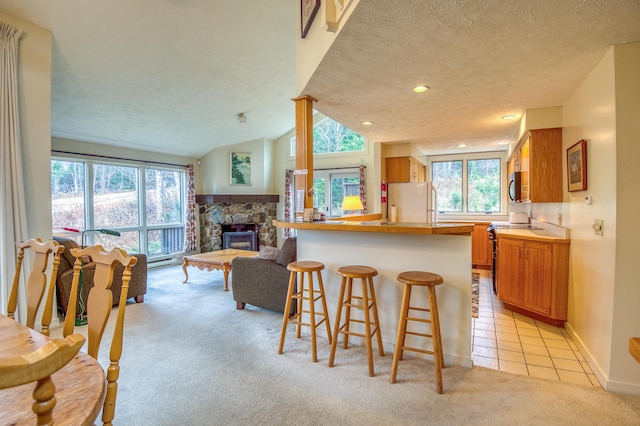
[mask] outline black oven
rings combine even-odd
[[[495,229],[498,227],[492,223],[487,229],[488,233],[488,238],[492,244],[492,250],[491,271],[491,275],[493,291],[497,294],[496,279],[496,270],[497,248],[497,239]]]

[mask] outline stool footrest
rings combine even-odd
[[[432,334],[418,333],[419,332],[406,331],[406,333],[405,334],[417,336],[429,338],[433,338],[433,336]]]
[[[434,351],[431,351],[418,348],[408,347],[404,346],[403,345],[402,350],[406,350],[416,352],[418,352],[431,355],[435,355]]]
[[[432,321],[431,319],[427,319],[414,317],[407,317],[407,321],[412,321],[426,323],[432,323]]]

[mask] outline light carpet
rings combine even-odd
[[[321,337],[318,343],[318,363],[312,363],[308,331],[299,340],[290,326],[282,356],[277,354],[282,318],[281,314],[249,306],[243,311],[236,310],[231,291],[225,293],[222,273],[189,269],[189,284],[182,284],[184,277],[180,266],[150,270],[148,291],[143,304],[128,303],[126,314],[125,337],[114,425],[121,425],[506,425],[563,425],[640,424],[640,398],[608,393],[599,388],[554,382],[481,368],[448,367],[443,370],[444,394],[436,394],[432,362],[407,356],[400,362],[396,384],[389,383],[393,347],[387,345],[384,358],[374,353],[376,377],[368,377],[364,347],[338,348],[334,368],[328,368],[329,343]],[[108,348],[111,332],[110,324],[99,358],[103,366],[108,366]],[[59,337],[59,327],[51,334]]]

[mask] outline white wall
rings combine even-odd
[[[640,133],[640,42],[614,46],[616,114],[616,216],[615,228],[611,229],[605,226],[605,232],[616,232],[615,284],[612,347],[610,378],[613,384],[611,388],[623,392],[632,391],[640,395],[640,365],[628,354],[628,338],[640,336],[640,310],[638,306],[640,299],[640,281],[638,277],[638,243],[640,239],[640,229],[638,225],[638,212],[640,212],[640,201],[637,183],[638,159],[640,155],[639,137]],[[627,384],[633,384],[632,389]]]
[[[280,192],[274,185],[274,170],[273,151],[274,143],[271,139],[262,139],[256,140],[215,148],[201,158],[202,182],[202,191],[196,191],[197,194],[274,194]],[[252,153],[252,185],[230,185],[230,158],[231,152]]]
[[[541,203],[532,205],[532,217],[554,223],[559,212],[563,213],[563,225],[571,229],[571,253],[568,320],[566,327],[572,334],[599,380],[607,390],[640,395],[640,367],[628,353],[628,337],[640,336],[640,312],[637,308],[640,292],[636,269],[639,233],[637,225],[638,199],[630,194],[638,194],[635,184],[636,159],[640,153],[637,137],[640,131],[639,116],[640,83],[637,71],[640,67],[640,42],[612,47],[566,102],[563,107],[563,151],[583,138],[587,141],[587,191],[564,192],[564,203]],[[604,219],[604,236],[595,235],[592,228],[595,219]],[[567,189],[566,162],[563,166],[563,187]],[[594,202],[588,206],[583,200],[589,194]]]
[[[19,83],[20,123],[22,160],[25,196],[25,204],[27,212],[27,231],[29,237],[47,239],[52,236],[50,206],[51,206],[50,175],[51,81],[52,45],[52,32],[28,22],[0,12],[0,19],[25,31],[19,43],[19,69],[18,73]]]
[[[335,39],[340,30],[334,33],[326,30],[326,24],[322,25],[326,20],[324,2],[320,2],[321,4],[320,9],[317,14],[307,35],[303,40],[300,36],[301,34],[301,23],[299,18],[297,19],[296,34],[296,87],[298,95],[302,95],[306,85]],[[341,19],[341,29],[343,23],[347,21],[353,10],[357,7],[359,0],[351,0],[348,8]],[[300,2],[297,2],[296,12],[298,17],[300,17]]]

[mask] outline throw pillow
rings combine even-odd
[[[260,246],[259,250],[259,254],[258,257],[270,260],[275,260],[278,256],[280,252],[280,249],[276,247],[264,246]]]

